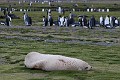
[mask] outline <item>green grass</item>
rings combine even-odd
[[[23,18],[23,12],[12,12],[20,17],[20,19],[13,19],[12,22],[13,27],[9,27],[0,25],[0,80],[119,80],[120,78],[120,29],[105,29],[101,27],[97,27],[94,29],[85,29],[78,27],[57,27],[57,28],[53,26],[44,28],[40,25],[42,25],[42,16],[45,15],[46,17],[46,12],[36,11],[34,12],[28,12],[28,15],[32,17],[33,22],[33,26],[29,27],[26,27],[22,25],[24,25]],[[49,71],[35,70],[29,69],[24,66],[24,59],[27,54],[32,51],[34,51],[39,52],[44,54],[48,54],[61,55],[72,57],[84,60],[90,64],[93,68],[93,70],[89,71]],[[101,15],[105,16],[107,15],[119,17],[119,11],[115,11],[117,12],[107,12],[109,13],[103,12],[105,13],[99,12],[101,13],[95,12],[72,12],[75,14],[80,15],[84,15],[82,14],[88,15],[88,20],[93,14],[98,21]],[[94,7],[101,7],[103,8],[107,6],[109,8],[113,7],[112,3],[109,6],[105,4],[94,4]],[[72,9],[73,7],[71,3],[69,4],[64,3],[62,4],[55,4],[55,6],[59,5],[68,8],[68,7]],[[45,5],[33,4],[35,8],[44,7],[48,8],[49,7],[46,3]],[[59,14],[58,13],[53,11],[52,14],[54,20],[57,20],[57,18]],[[79,7],[84,8],[85,8],[84,4],[80,2]],[[4,4],[0,3],[0,7],[1,6],[5,7],[9,5],[4,3]],[[22,8],[21,6],[12,4],[13,7]],[[28,4],[24,4],[24,8],[28,8]],[[68,16],[69,12],[65,12],[65,16]],[[92,4],[86,4],[90,7],[91,7]],[[78,20],[76,16],[75,18],[76,22]],[[17,28],[17,26],[21,26],[22,27]],[[63,41],[61,42],[54,42],[56,41]],[[3,15],[1,11],[0,15]],[[0,20],[4,20],[5,19],[0,19]],[[119,4],[118,7],[116,8],[119,8]],[[98,43],[100,44],[95,44]]]
[[[115,16],[115,17],[119,17],[119,13],[120,13],[119,11],[113,12],[84,12],[80,11],[82,12],[73,12],[71,13],[78,15],[76,16],[83,15],[87,15],[88,16],[87,19],[89,20],[92,15],[94,15],[97,21],[99,21],[99,17],[102,15],[104,17],[106,17],[106,15]],[[42,20],[43,16],[47,16],[46,13],[47,12],[36,11],[34,12],[27,12],[28,14],[32,19],[33,24],[31,25],[36,26],[42,26]],[[12,25],[17,26],[15,25],[20,26],[24,26],[23,15],[24,12],[14,12],[12,13],[20,17],[20,19],[12,19]],[[59,15],[62,15],[54,11],[52,11],[52,16],[54,21],[56,21],[57,20]],[[64,16],[69,16],[69,12],[70,11],[66,12]],[[75,21],[78,21],[78,17],[75,17]],[[2,11],[1,13],[0,11],[0,15],[3,15]],[[5,21],[5,19],[0,19],[1,20]]]
[[[113,9],[117,10],[115,9],[119,10],[120,6],[120,2],[116,3],[106,3],[108,2],[102,3],[85,3],[81,2],[83,3],[77,3],[78,5],[78,7],[75,7],[72,5],[76,3],[66,3],[68,4],[64,3],[51,3],[55,6],[49,6],[48,3],[43,4],[41,3],[33,3],[31,7],[34,11],[34,9],[38,9],[38,10],[42,8],[51,8],[55,9],[59,6],[62,6],[63,8],[70,9],[74,8],[78,9],[82,9],[82,10],[87,7],[88,7],[92,8],[90,7],[97,8],[109,8],[113,10]],[[10,6],[17,9],[24,8],[30,8],[29,3],[21,3],[23,4],[13,3],[0,3],[0,6],[3,7],[9,7],[9,5],[8,4],[12,5]],[[107,5],[105,4],[109,4],[109,6]],[[113,5],[116,4],[118,5]]]
[[[42,18],[43,16],[47,16],[46,14],[48,13],[44,12],[41,12],[43,8],[46,9],[50,9],[48,8],[55,10],[56,10],[58,6],[61,6],[66,9],[69,9],[69,11],[66,11],[64,16],[69,16],[69,12],[72,11],[73,8],[78,9],[82,10],[81,11],[73,12],[71,13],[78,15],[76,16],[81,15],[86,15],[89,17],[86,19],[89,19],[93,14],[98,22],[99,21],[99,17],[102,15],[104,18],[107,15],[118,17],[119,17],[120,5],[118,2],[117,5],[118,6],[112,5],[115,3],[109,3],[109,7],[108,4],[104,3],[78,3],[79,6],[76,8],[77,7],[73,7],[73,4],[75,3],[66,3],[68,4],[64,3],[61,4],[57,3],[52,3],[56,6],[52,7],[48,6],[48,4],[47,3],[43,4],[39,3],[34,3],[32,7],[30,8],[33,9],[31,10],[38,9],[40,10],[38,11],[36,11],[28,12],[28,15],[32,18],[33,24],[33,26],[42,26]],[[17,26],[15,25],[23,26],[24,24],[23,18],[23,14],[25,12],[23,12],[16,11],[12,13],[20,17],[20,19],[13,19],[12,21],[12,25]],[[83,8],[84,10],[86,7],[90,7],[91,8],[92,7],[93,4],[93,8],[99,8],[103,9],[110,8],[110,12],[85,12],[87,11],[83,12]],[[30,7],[29,7],[28,3],[22,4],[24,5],[20,5],[17,3],[10,3],[12,7],[13,8],[20,9],[24,9],[28,8],[29,9]],[[61,15],[54,11],[52,11],[52,16],[55,22],[55,20],[57,20],[59,15]],[[8,3],[0,3],[0,7],[7,7],[9,6]],[[75,17],[75,21],[78,21],[78,17]],[[0,15],[3,15],[2,11],[1,13],[0,11]],[[111,10],[115,10],[115,11],[114,12]],[[6,20],[4,19],[0,19],[1,20]],[[114,9],[118,9],[116,10]]]
[[[69,32],[65,32],[66,28],[59,28],[58,32],[53,28],[55,27],[48,27],[45,32],[43,32],[41,27],[37,27],[33,26],[34,27],[26,28],[10,28],[4,27],[6,28],[0,28],[0,31],[3,31],[0,34],[0,80],[49,80],[119,80],[120,78],[120,63],[119,65],[120,59],[120,47],[119,43],[120,37],[119,36],[120,29],[103,29],[103,28],[91,30],[87,29],[79,29],[77,26],[75,29],[76,32],[73,32],[71,26],[68,31]],[[32,51],[35,51],[40,52],[46,54],[53,54],[62,55],[66,56],[73,57],[84,60],[90,64],[92,67],[93,65],[93,70],[89,71],[49,71],[35,70],[27,69],[24,65],[24,58],[26,54]],[[104,42],[109,40],[113,40],[114,37],[114,40],[118,40],[118,42],[113,42],[119,44],[117,45],[108,46],[100,45],[89,44],[71,43],[66,43],[62,42],[58,43],[50,42],[46,42],[47,39],[53,39],[51,40],[58,39],[68,41],[73,40],[77,40],[88,41]],[[24,39],[25,37],[30,38],[40,38],[43,40],[34,40]],[[8,38],[4,36],[18,36],[15,38]],[[22,37],[24,38],[19,38]]]

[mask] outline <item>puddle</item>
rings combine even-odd
[[[7,64],[7,62],[5,58],[0,57],[0,65]]]
[[[69,40],[55,39],[46,39],[38,37],[30,37],[16,36],[4,36],[4,38],[11,39],[13,38],[25,40],[36,41],[42,41],[54,43],[60,43],[73,44],[84,44],[82,45],[86,44],[97,45],[103,46],[107,46],[120,45],[119,43],[111,42],[95,42],[91,41],[77,40],[72,39],[74,40]],[[1,42],[0,44],[4,45],[5,44]]]
[[[97,42],[87,41],[73,40],[58,40],[60,39],[52,40],[48,39],[44,41],[46,42],[57,43],[61,43],[74,44],[84,44],[82,45],[89,44],[94,45],[107,46],[120,45],[112,42],[106,43],[108,42]]]
[[[29,40],[33,40],[37,41],[38,40],[43,40],[41,38],[37,37],[28,37],[16,36],[4,36],[4,38],[11,39],[16,38],[16,39]]]

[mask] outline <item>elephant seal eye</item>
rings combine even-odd
[[[87,68],[89,67],[85,67],[85,70],[89,69]]]

